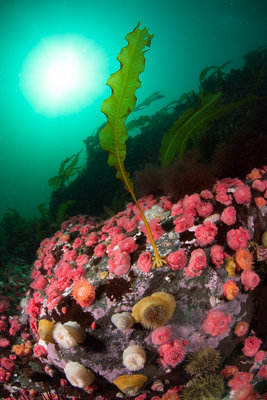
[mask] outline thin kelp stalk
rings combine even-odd
[[[160,267],[167,262],[161,257],[159,253],[151,231],[147,220],[142,210],[130,185],[129,186],[126,179],[125,184],[133,199],[136,205],[137,206],[146,228],[152,246],[154,251],[154,257],[152,258],[153,262],[153,267]]]

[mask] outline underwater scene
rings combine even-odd
[[[0,5],[0,105],[0,396],[0,400],[267,400],[267,31],[267,0],[211,0],[104,0],[96,2],[89,0],[1,0]]]

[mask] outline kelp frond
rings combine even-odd
[[[100,146],[109,153],[108,164],[116,169],[116,177],[124,182],[125,187],[130,193],[139,210],[147,230],[155,255],[154,266],[162,266],[165,261],[160,257],[146,218],[136,198],[133,188],[133,184],[128,173],[125,168],[124,163],[126,156],[126,142],[128,135],[125,125],[127,117],[135,108],[137,99],[134,92],[141,86],[139,75],[144,71],[145,65],[145,59],[144,54],[150,46],[153,35],[149,35],[147,28],[139,29],[139,23],[136,28],[131,32],[127,34],[126,38],[128,45],[122,49],[117,58],[119,60],[121,67],[117,72],[112,74],[106,83],[112,88],[112,95],[104,101],[101,107],[101,111],[106,115],[107,119],[106,125],[100,132]]]

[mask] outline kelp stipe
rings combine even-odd
[[[139,210],[147,230],[155,255],[153,262],[153,267],[160,267],[166,262],[159,254],[152,234],[147,221],[134,193],[133,184],[125,168],[124,163],[126,155],[126,146],[125,141],[129,137],[125,126],[126,119],[136,106],[136,99],[135,92],[141,85],[139,78],[140,73],[144,72],[145,64],[145,59],[144,54],[148,49],[145,47],[150,47],[153,36],[149,34],[146,28],[139,29],[139,22],[137,27],[131,32],[126,35],[126,40],[128,41],[128,45],[122,49],[117,58],[121,64],[121,68],[117,72],[112,74],[106,83],[112,88],[112,95],[102,103],[101,110],[107,117],[107,123],[100,133],[100,144],[103,150],[109,151],[108,164],[116,169],[116,177],[124,182],[125,187],[130,193]]]

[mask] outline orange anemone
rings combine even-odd
[[[95,298],[95,287],[88,282],[85,278],[82,278],[74,282],[72,290],[72,296],[76,301],[77,303],[83,307],[90,306],[93,302]]]
[[[239,249],[235,254],[235,259],[236,263],[240,269],[245,270],[252,269],[253,261],[253,257],[249,250],[246,248],[242,249]]]
[[[247,332],[249,327],[248,323],[244,321],[241,321],[237,323],[234,330],[235,334],[239,337],[244,336]]]
[[[231,281],[226,282],[224,286],[224,294],[228,300],[232,300],[238,295],[239,291],[239,289],[235,282],[233,280],[229,280]]]

